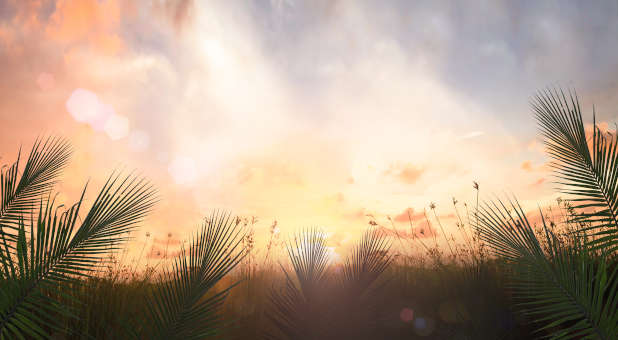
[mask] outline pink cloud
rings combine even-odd
[[[405,164],[393,164],[383,173],[387,176],[391,176],[406,184],[412,184],[416,183],[423,173],[424,169],[416,167],[409,163]]]
[[[391,237],[405,239],[413,239],[417,238],[419,239],[433,237],[437,235],[437,230],[432,227],[431,224],[425,223],[418,226],[411,228],[407,230],[401,229],[389,228],[382,226],[378,226],[378,230],[382,237]]]
[[[545,182],[546,179],[544,178],[540,178],[532,184],[531,185],[531,186],[536,187],[537,187],[541,185]]]
[[[396,222],[405,222],[407,223],[411,221],[413,223],[425,218],[425,216],[424,212],[421,212],[415,213],[413,208],[407,208],[401,213],[395,216],[393,220]]]

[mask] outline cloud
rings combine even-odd
[[[526,171],[532,171],[532,165],[530,161],[526,161],[521,164],[521,168]]]
[[[166,0],[153,3],[154,8],[153,9],[154,12],[161,15],[172,23],[177,32],[181,32],[185,25],[189,24],[192,18],[191,14],[195,9],[193,0]]]
[[[365,208],[361,208],[351,211],[346,212],[341,216],[345,219],[350,220],[355,222],[361,220],[366,220],[367,216],[367,212]]]
[[[409,163],[405,164],[393,164],[383,173],[387,176],[391,176],[406,184],[415,184],[419,179],[423,173],[424,169],[416,167]]]
[[[99,1],[95,0],[69,1],[71,0],[58,0],[55,5],[55,10],[50,16],[45,30],[48,37],[61,42],[68,43],[72,43],[84,41],[89,43],[90,46],[101,53],[112,55],[116,54],[124,48],[124,43],[117,33],[122,18],[123,8],[121,4],[116,0]]]
[[[378,230],[382,237],[388,237],[406,239],[419,239],[428,238],[432,237],[437,236],[437,230],[432,227],[431,224],[425,223],[409,229],[403,229],[389,228],[382,226],[378,226]]]
[[[425,214],[424,212],[420,212],[416,213],[415,212],[413,208],[408,208],[401,213],[395,216],[393,219],[396,222],[403,222],[407,223],[410,222],[414,223],[420,220],[425,219]]]
[[[176,247],[181,245],[181,240],[175,237],[170,233],[168,233],[168,236],[162,239],[158,238],[155,237],[153,240],[153,244],[163,245],[166,246],[172,246]]]
[[[545,154],[545,148],[543,144],[538,142],[535,138],[528,143],[527,148],[530,151],[541,154]]]
[[[104,131],[110,139],[115,140],[121,139],[127,136],[129,132],[129,119],[116,113],[113,107],[101,101],[97,95],[93,92],[88,90],[79,88],[73,91],[71,95],[66,102],[66,109],[73,117],[77,122],[86,123],[92,128],[97,131]]]
[[[546,180],[545,178],[540,178],[534,182],[531,186],[536,187],[538,187],[542,185]]]
[[[295,164],[286,160],[280,160],[269,159],[261,161],[248,161],[238,170],[238,182],[243,185],[255,184],[270,187],[280,185],[285,185],[302,186],[305,182],[301,173],[301,170],[297,168]]]
[[[482,131],[473,131],[471,132],[466,134],[460,137],[459,139],[463,140],[465,139],[469,139],[484,135],[484,132]]]

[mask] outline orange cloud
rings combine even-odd
[[[532,166],[530,161],[526,161],[522,163],[521,166],[522,169],[528,171],[532,171]]]
[[[421,212],[415,213],[413,208],[408,208],[401,213],[395,216],[393,220],[396,222],[415,222],[421,220],[425,218],[425,216],[424,212]]]
[[[300,173],[294,168],[292,164],[283,161],[269,160],[269,161],[247,162],[239,171],[237,176],[239,184],[255,184],[271,186],[276,185],[289,184],[299,186],[303,185],[304,181]]]
[[[355,210],[352,212],[348,212],[344,214],[343,213],[343,217],[346,219],[355,220],[361,220],[365,219],[367,214],[365,209],[363,208]]]
[[[114,55],[120,52],[124,47],[124,43],[118,35],[114,34],[101,34],[94,37],[94,43],[97,47],[103,54],[110,55]]]
[[[124,47],[124,43],[116,33],[120,22],[122,9],[116,0],[99,1],[95,0],[69,1],[65,0],[59,0],[56,4],[56,8],[50,17],[45,31],[48,37],[60,42],[71,43],[83,41],[87,42],[97,51],[106,54],[116,54]]]
[[[539,178],[538,180],[534,182],[531,186],[536,187],[537,187],[544,183],[545,182],[545,178]]]
[[[444,219],[456,219],[457,217],[457,215],[453,213],[448,213],[450,214],[444,215],[439,216]]]
[[[382,237],[389,237],[405,239],[412,239],[419,238],[419,239],[432,237],[437,236],[437,230],[432,227],[431,224],[426,223],[419,226],[412,228],[409,230],[404,230],[392,228],[393,229],[382,226],[379,226],[377,230]]]
[[[416,167],[409,163],[405,164],[393,164],[385,171],[385,175],[392,176],[396,178],[402,182],[408,184],[412,184],[416,183],[423,173],[424,169]]]
[[[162,239],[154,238],[153,243],[167,246],[179,246],[181,243],[180,239],[171,237],[170,235],[170,237]]]
[[[542,154],[546,153],[545,152],[545,148],[543,144],[536,141],[538,140],[534,139],[529,143],[528,142],[527,148],[528,150]]]

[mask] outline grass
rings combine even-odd
[[[457,243],[446,236],[447,247],[440,247],[437,238],[403,238],[401,229],[391,224],[389,228],[398,232],[388,233],[395,247],[390,250],[394,260],[382,276],[386,289],[381,290],[375,329],[381,338],[396,339],[520,339],[534,338],[549,332],[537,333],[533,320],[520,313],[508,284],[508,267],[499,259],[489,255],[486,244],[480,238],[465,215],[456,220],[456,226],[446,226],[459,232]],[[54,333],[54,339],[112,339],[121,337],[131,325],[131,320],[141,319],[147,310],[146,300],[154,288],[156,275],[160,268],[168,265],[171,259],[166,259],[143,268],[124,263],[113,256],[102,271],[69,289],[73,298],[64,300],[65,304],[72,305],[76,317],[66,317],[62,323],[65,330]],[[233,322],[232,326],[224,333],[225,337],[235,339],[257,339],[275,328],[267,316],[273,311],[269,296],[273,291],[285,286],[286,278],[280,266],[290,268],[285,259],[277,255],[283,250],[283,243],[279,241],[274,228],[270,229],[270,246],[259,257],[254,251],[252,219],[242,219],[243,227],[247,229],[242,244],[247,255],[235,270],[221,280],[207,296],[212,296],[233,284],[238,283],[229,293],[220,312],[226,320]],[[569,241],[568,234],[574,226],[565,219],[572,209],[567,201],[558,200],[558,206],[546,211],[554,229],[558,231],[566,245]],[[437,214],[431,213],[426,222],[432,224],[441,223]],[[333,276],[341,270],[341,264],[328,269]],[[383,226],[372,220],[368,224],[377,231]],[[424,251],[411,255],[408,249],[419,248]],[[413,319],[407,320],[404,313],[412,311]],[[458,203],[454,201],[453,211],[458,211]],[[536,233],[541,237],[542,229],[537,228]]]
[[[432,238],[420,239],[406,239],[390,236],[394,244],[406,247],[420,247],[425,251],[409,256],[395,247],[391,251],[395,259],[382,276],[382,280],[388,289],[381,290],[376,323],[376,332],[387,339],[518,339],[533,338],[535,329],[530,320],[518,313],[507,285],[506,267],[496,259],[489,256],[483,243],[476,237],[470,224],[461,219],[455,229],[459,231],[462,242],[447,241],[453,252],[443,250]],[[138,319],[147,309],[145,301],[153,287],[156,267],[138,268],[112,260],[105,270],[84,284],[77,285],[79,302],[74,304],[78,318],[67,318],[63,324],[75,334],[69,339],[85,339],[87,334],[96,338],[115,338],[131,325],[127,320]],[[221,311],[225,319],[235,322],[226,333],[227,337],[237,339],[253,339],[262,337],[274,328],[267,316],[272,313],[270,299],[272,291],[285,286],[286,278],[278,262],[287,267],[285,259],[272,254],[283,249],[280,242],[259,256],[252,253],[253,233],[249,231],[242,242],[248,255],[233,272],[217,283],[210,296],[234,283],[239,282],[230,292]],[[402,319],[403,311],[412,311],[413,320]],[[331,276],[340,271],[340,265],[329,268]],[[252,224],[245,219],[244,226],[252,230]],[[438,223],[437,213],[428,222]],[[277,237],[271,227],[271,239]]]

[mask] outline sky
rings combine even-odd
[[[201,218],[216,210],[257,217],[256,234],[264,240],[274,221],[283,239],[302,228],[319,227],[326,231],[336,254],[360,237],[372,219],[381,225],[409,230],[409,215],[416,232],[426,223],[422,213],[433,201],[448,233],[455,233],[453,200],[472,203],[476,197],[473,181],[479,182],[482,200],[513,193],[527,209],[553,204],[557,195],[529,103],[536,91],[549,87],[576,89],[589,122],[594,103],[598,121],[613,125],[616,117],[618,66],[618,2],[542,1],[309,1],[287,0],[240,1],[0,0],[0,153],[2,164],[14,161],[19,146],[30,147],[37,136],[60,135],[70,140],[76,150],[58,188],[68,202],[90,181],[86,199],[92,201],[102,183],[114,169],[136,170],[157,186],[162,201],[137,234],[133,249],[147,249],[151,255],[167,244],[177,245],[199,226]]]

